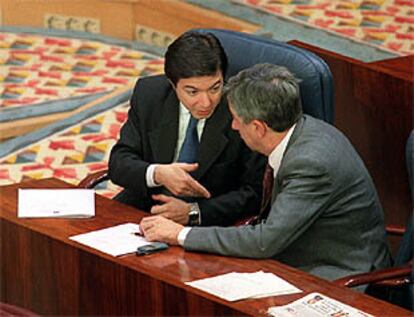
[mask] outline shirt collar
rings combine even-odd
[[[285,151],[295,127],[296,127],[296,122],[288,131],[284,138],[282,140],[275,148],[271,153],[268,158],[268,162],[269,164],[273,169],[274,173],[274,177],[276,177],[278,171]]]
[[[180,113],[184,115],[191,115],[190,111],[184,106],[182,102],[179,103],[180,107]]]

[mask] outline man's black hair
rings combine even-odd
[[[165,64],[164,69],[166,75],[175,86],[179,79],[215,75],[217,71],[221,71],[224,77],[227,65],[227,58],[223,49],[220,43],[216,37],[210,33],[203,33],[190,31],[183,34],[170,44],[165,55]]]

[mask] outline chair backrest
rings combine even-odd
[[[216,29],[197,29],[193,31],[212,33],[218,38],[228,58],[228,67],[225,77],[228,78],[238,73],[239,71],[259,63],[269,63],[287,67],[296,77],[301,79],[300,89],[303,111],[308,114],[333,124],[334,114],[334,92],[332,75],[327,65],[321,58],[310,52],[292,45],[274,40],[264,38],[257,36],[233,31]]]

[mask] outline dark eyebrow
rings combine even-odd
[[[213,88],[219,84],[223,83],[222,82],[222,81],[220,78],[219,80],[215,82],[212,86],[209,87],[209,89]]]
[[[199,89],[195,87],[190,85],[186,85],[183,89],[190,89],[197,90]]]
[[[223,83],[222,82],[222,80],[220,79],[218,80],[212,85],[207,89],[211,89],[213,88],[219,84]],[[199,89],[199,88],[189,85],[187,85],[183,88],[186,89],[193,89],[198,91]]]

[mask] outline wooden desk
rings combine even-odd
[[[288,303],[314,291],[320,292],[372,314],[387,315],[410,316],[410,312],[351,290],[338,287],[328,282],[304,273],[272,260],[250,260],[187,252],[178,247],[172,247],[164,252],[142,257],[137,257],[133,255],[115,258],[69,240],[70,236],[126,222],[138,222],[145,214],[124,205],[100,196],[96,196],[96,216],[92,219],[20,219],[16,217],[18,187],[45,188],[70,187],[71,186],[54,178],[0,187],[1,243],[1,301],[17,305],[45,315],[242,315],[265,316],[268,307]],[[228,302],[185,285],[184,282],[234,271],[245,272],[252,272],[262,270],[275,273],[302,289],[305,293],[236,302]]]

